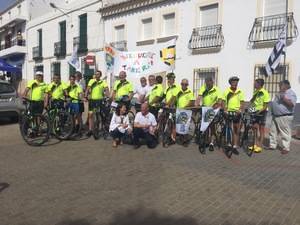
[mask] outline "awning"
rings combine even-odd
[[[21,73],[21,69],[17,67],[15,67],[7,63],[6,62],[4,59],[0,58],[0,71],[4,71],[14,73]]]

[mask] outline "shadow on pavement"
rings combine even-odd
[[[0,126],[3,125],[12,125],[18,123],[18,121],[16,120],[12,120],[8,118],[0,118]]]
[[[92,225],[92,223],[85,219],[80,219],[76,220],[65,220],[59,223],[55,224],[56,225]]]
[[[148,210],[144,208],[136,208],[138,209],[129,210],[115,214],[115,215],[111,222],[108,223],[108,225],[171,225],[169,224],[176,225],[199,225],[195,219],[190,217],[185,216],[183,217],[170,216],[168,215],[164,216],[153,210]]]
[[[0,183],[0,192],[1,192],[10,186],[8,183]]]

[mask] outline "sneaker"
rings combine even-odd
[[[239,151],[238,151],[236,146],[233,146],[232,151],[234,154],[239,155]]]
[[[209,145],[209,151],[214,151],[214,145],[215,144],[211,143]]]
[[[258,146],[255,146],[254,148],[254,152],[257,153],[261,153],[262,152],[262,148]]]
[[[290,152],[288,150],[284,149],[282,149],[281,152],[281,154],[285,155],[283,154],[288,154]]]
[[[93,133],[90,129],[86,134],[87,137],[91,137]]]

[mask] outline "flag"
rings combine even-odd
[[[175,69],[176,51],[176,38],[173,39],[166,43],[165,47],[160,50],[160,58],[163,63],[169,68],[166,69],[173,70]]]
[[[268,59],[268,61],[265,67],[267,75],[268,76],[272,75],[277,68],[280,62],[281,56],[286,54],[286,31],[287,25],[285,25],[282,30],[279,36],[279,38],[275,45],[271,54]]]
[[[76,71],[81,71],[80,63],[77,53],[78,49],[78,45],[75,45],[73,51],[73,52],[70,59],[69,59],[68,63],[76,69]]]

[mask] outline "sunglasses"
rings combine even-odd
[[[182,86],[188,86],[188,84],[186,83],[181,83]]]

